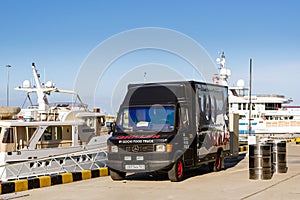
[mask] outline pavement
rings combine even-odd
[[[127,176],[126,180],[122,181],[112,181],[109,176],[96,178],[54,186],[41,188],[20,192],[0,196],[0,199],[9,199],[18,198],[24,200],[38,200],[42,199],[49,200],[85,199],[134,200],[138,199],[149,200],[170,200],[221,199],[245,199],[249,200],[254,199],[300,199],[300,145],[293,142],[287,144],[287,165],[288,169],[287,173],[275,173],[270,180],[257,180],[249,179],[249,159],[247,155],[241,154],[237,160],[226,159],[225,170],[211,173],[205,165],[199,169],[187,172],[187,178],[181,182],[170,182],[165,176],[154,174],[134,174]]]

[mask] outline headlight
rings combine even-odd
[[[165,152],[166,151],[166,147],[165,144],[158,144],[160,145],[156,145],[156,152]]]
[[[118,147],[114,145],[115,146],[111,146],[111,152],[113,153],[117,153],[118,151]]]

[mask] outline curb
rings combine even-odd
[[[239,146],[239,152],[243,152],[248,151],[248,145],[243,145],[245,146]],[[297,145],[297,138],[294,138],[286,140],[286,143],[296,142]],[[300,143],[300,138],[298,140]]]
[[[13,181],[3,182],[0,185],[0,194],[5,194],[23,191],[28,190],[56,185],[60,184],[69,183],[82,180],[105,176],[108,176],[108,168],[100,168],[98,169],[88,170],[78,171],[80,172],[64,173],[55,175],[43,176],[34,178],[18,180]]]
[[[296,142],[296,138],[293,138],[286,141],[288,143],[292,142]]]
[[[248,151],[248,145],[244,145],[246,146],[239,146],[239,152],[243,152]]]

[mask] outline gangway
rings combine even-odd
[[[83,170],[90,170],[103,167],[106,167],[107,156],[106,147],[101,148],[89,149],[68,154],[64,154],[60,155],[26,161],[22,161],[3,165],[0,166],[0,180],[3,181],[13,180],[26,179],[40,176],[57,174],[62,173],[68,173]]]

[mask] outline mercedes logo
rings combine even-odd
[[[137,145],[133,145],[132,148],[132,152],[139,152],[139,146]]]

